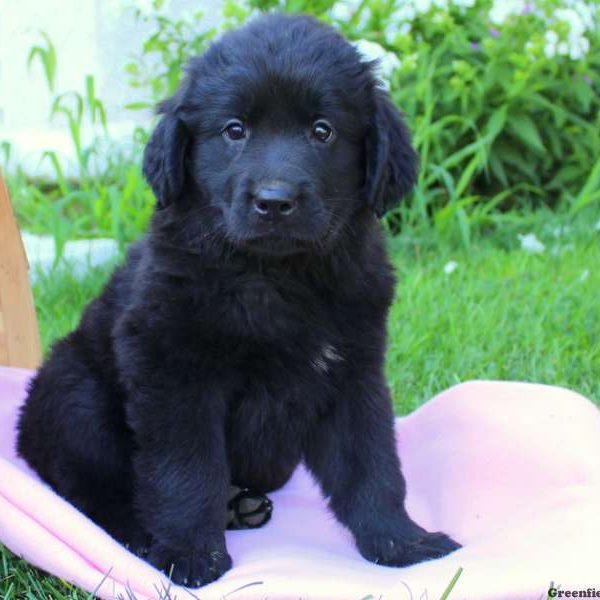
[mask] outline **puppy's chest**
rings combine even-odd
[[[325,388],[334,384],[335,379],[342,375],[348,363],[342,344],[322,338],[307,335],[299,339],[282,340],[272,344],[246,344],[243,351],[237,353],[232,363],[234,370],[242,375],[241,386],[255,395],[272,395],[282,397],[284,390],[292,398],[306,393],[309,387]]]
[[[237,381],[233,412],[245,418],[252,418],[247,412],[273,425],[291,420],[311,419],[321,413],[332,397],[336,379],[340,376],[346,363],[344,336],[336,322],[331,305],[314,290],[298,285],[283,285],[261,280],[239,281],[229,301],[228,309],[234,318],[229,325],[237,328],[231,353],[232,365]]]
[[[265,347],[256,347],[234,369],[236,383],[229,404],[230,425],[234,431],[253,432],[264,440],[267,430],[271,437],[281,437],[282,443],[289,443],[286,437],[287,433],[296,435],[320,418],[336,400],[336,379],[341,376],[345,357],[331,344],[324,343],[318,347],[304,348],[290,348],[283,345],[265,352]]]
[[[250,343],[285,344],[289,347],[304,345],[310,346],[315,359],[327,344],[334,343],[333,337],[337,337],[337,326],[335,322],[335,308],[331,297],[308,282],[296,279],[275,279],[253,275],[239,275],[227,283],[213,298],[214,313],[224,334]]]

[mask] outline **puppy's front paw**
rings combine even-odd
[[[224,542],[206,542],[197,547],[184,551],[178,551],[171,549],[154,540],[147,555],[147,561],[170,577],[173,583],[191,588],[196,588],[216,580],[232,567],[232,560],[225,547]]]
[[[152,539],[150,535],[141,529],[138,531],[133,533],[125,539],[124,544],[125,548],[140,558],[146,558],[148,554]]]
[[[381,565],[401,567],[429,560],[440,558],[461,547],[459,544],[446,535],[440,532],[429,533],[416,525],[415,527],[405,528],[388,533],[377,533],[362,535],[357,541],[357,545],[360,552],[367,560]]]

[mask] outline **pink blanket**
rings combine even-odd
[[[171,587],[171,598],[290,599],[358,600],[369,596],[393,600],[439,598],[460,566],[463,570],[449,599],[544,599],[552,581],[564,590],[600,589],[600,413],[590,401],[562,388],[520,383],[473,382],[457,385],[397,422],[398,446],[408,486],[408,510],[426,528],[445,531],[464,545],[462,549],[440,560],[400,569],[372,565],[359,556],[347,531],[334,520],[309,475],[301,468],[283,489],[273,494],[274,510],[272,521],[261,530],[227,532],[227,542],[235,567],[220,580],[192,594],[181,588]],[[170,584],[157,571],[128,552],[45,485],[14,455],[15,421],[30,372],[0,367],[0,542],[35,565],[108,599],[133,593],[139,600],[159,597],[159,591]]]

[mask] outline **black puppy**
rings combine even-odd
[[[381,564],[400,566],[445,555],[459,546],[443,533],[428,533],[411,520],[404,509],[405,487],[395,449],[392,409],[383,371],[387,311],[393,296],[394,280],[377,217],[396,204],[413,186],[417,160],[401,117],[357,51],[332,29],[308,17],[269,15],[227,34],[191,63],[179,91],[159,107],[162,117],[145,151],[144,171],[158,202],[148,235],[131,248],[125,265],[116,271],[100,296],[88,306],[77,329],[57,344],[33,382],[20,419],[19,452],[50,485],[118,539],[138,549],[150,540],[148,562],[172,574],[174,582],[195,586],[215,580],[232,565],[225,544],[226,506],[230,483],[266,493],[284,485],[302,459],[320,483],[338,520],[350,529],[364,558]]]

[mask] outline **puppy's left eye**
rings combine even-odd
[[[312,134],[314,138],[323,143],[329,142],[333,137],[333,128],[327,121],[323,120],[318,120],[313,124],[312,129]]]

